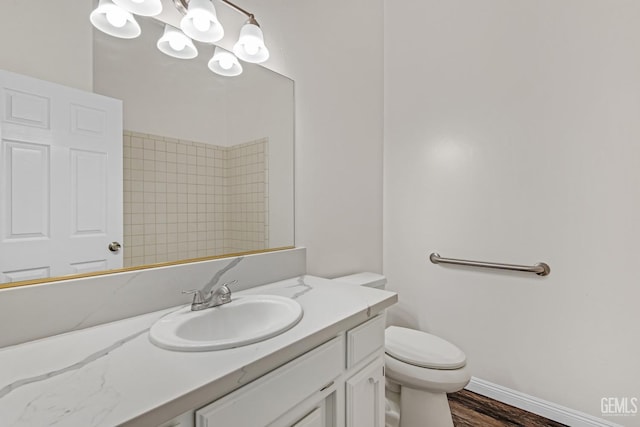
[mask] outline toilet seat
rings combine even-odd
[[[452,393],[461,390],[469,383],[471,376],[467,366],[457,369],[441,370],[420,367],[403,362],[385,353],[385,372],[387,379],[398,384],[402,387],[408,387],[413,389],[426,391],[432,393]]]
[[[394,326],[389,326],[385,332],[385,352],[390,356],[399,361],[418,367],[439,370],[454,370],[462,368],[466,365],[466,356],[458,347],[441,338],[422,331],[406,328]]]

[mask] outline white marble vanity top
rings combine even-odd
[[[110,426],[128,424],[156,426],[185,412],[203,406],[328,340],[340,332],[365,321],[397,301],[396,293],[345,284],[311,276],[302,276],[242,291],[237,294],[273,294],[295,298],[304,308],[304,316],[296,326],[282,334],[263,342],[227,350],[203,352],[184,352],[165,350],[155,346],[149,341],[148,330],[157,319],[184,306],[177,307],[0,349],[0,422],[1,426]]]

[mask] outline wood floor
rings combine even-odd
[[[538,427],[561,427],[566,426],[520,409],[468,391],[463,389],[462,391],[448,395],[449,402],[455,427],[500,427],[509,426]]]

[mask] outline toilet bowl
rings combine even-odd
[[[395,326],[388,326],[385,332],[385,360],[387,407],[387,427],[398,427],[397,407],[399,410],[399,427],[454,427],[446,394],[458,391],[465,387],[470,380],[470,373],[466,365],[466,357],[460,349],[443,339],[428,333],[412,329]],[[360,273],[333,279],[345,283],[384,289],[387,280],[384,276],[373,273]]]
[[[464,353],[454,345],[436,336],[420,331],[390,325],[385,332],[385,361],[387,381],[391,389],[396,383],[400,389],[399,399],[400,403],[400,427],[454,427],[446,394],[458,391],[468,384],[470,377]]]

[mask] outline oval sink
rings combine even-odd
[[[262,341],[280,334],[291,328],[302,318],[303,310],[298,302],[289,298],[272,295],[249,295],[234,297],[231,302],[220,306],[192,312],[190,305],[157,321],[150,329],[150,340],[156,345],[165,349],[185,351],[203,351],[227,349]]]

